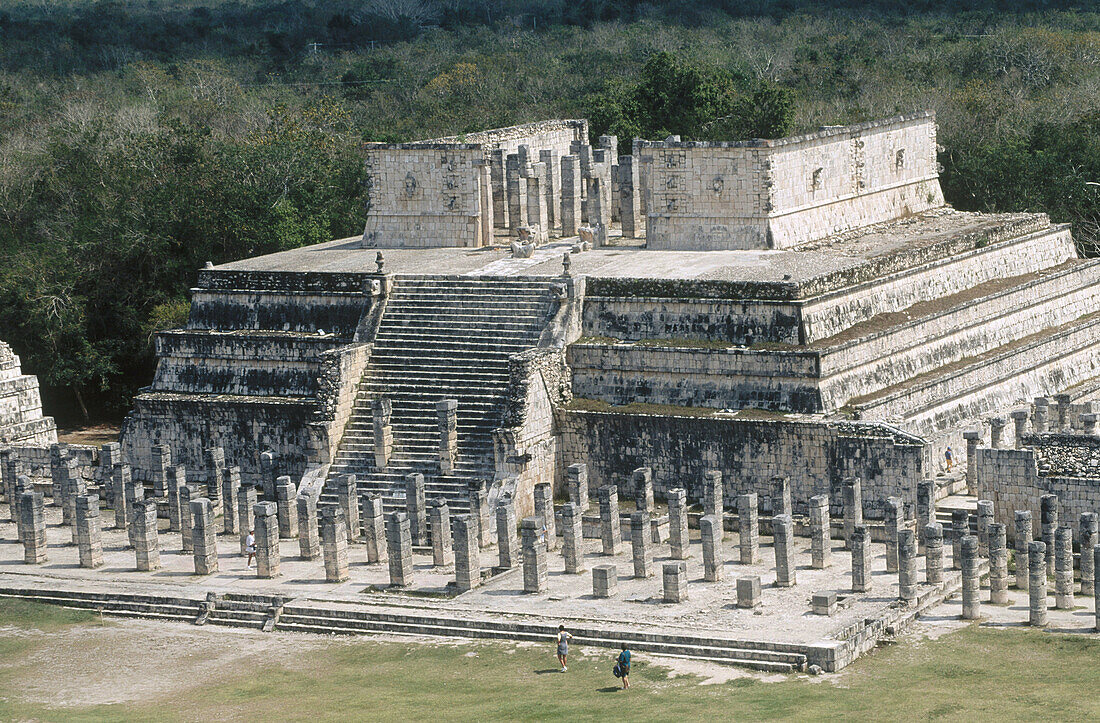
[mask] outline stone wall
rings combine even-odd
[[[570,151],[570,145],[576,141],[588,143],[588,121],[583,119],[538,121],[504,128],[481,131],[456,136],[434,139],[424,142],[452,144],[459,143],[480,145],[485,151],[500,150],[505,154],[516,153],[521,145],[526,145],[532,149],[549,149],[560,155],[567,155]]]
[[[48,444],[56,441],[56,426],[52,418],[43,416],[38,380],[35,376],[23,374],[19,358],[6,343],[0,341],[0,444]]]
[[[800,344],[800,306],[791,302],[760,300],[733,300],[698,298],[677,298],[609,296],[586,296],[584,306],[583,329],[586,336],[604,336],[627,340],[656,339],[685,339],[744,344],[767,342]]]
[[[938,179],[934,114],[926,112],[851,126],[824,128],[815,133],[775,140],[757,140],[728,143],[662,141],[639,143],[641,164],[647,177],[647,248],[695,250],[789,248],[839,232],[913,214],[943,205]]]
[[[320,368],[317,377],[317,410],[311,426],[315,443],[314,451],[317,456],[309,461],[319,464],[326,464],[332,461],[351,415],[359,391],[360,381],[369,361],[372,348],[372,344],[354,344],[324,352],[320,356]]]
[[[841,479],[850,476],[861,477],[866,515],[879,518],[886,497],[899,495],[910,505],[915,505],[916,483],[924,477],[921,441],[884,426],[841,423],[781,421],[766,419],[674,416],[588,411],[561,410],[562,464],[588,463],[590,490],[606,484],[618,484],[621,497],[633,495],[631,471],[644,465],[653,468],[654,489],[662,496],[672,487],[685,487],[691,500],[701,500],[704,473],[714,468],[723,472],[724,494],[729,506],[737,494],[757,491],[767,511],[770,502],[772,477],[789,474],[795,512],[806,515],[808,498],[821,494],[829,494],[834,515],[841,514]]]

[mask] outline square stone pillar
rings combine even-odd
[[[754,609],[760,607],[762,603],[762,588],[760,576],[753,576],[745,576],[738,578],[736,583],[737,601],[737,607],[743,609]]]
[[[737,499],[739,522],[739,547],[741,564],[753,565],[760,562],[759,543],[758,498],[756,492],[739,495]]]
[[[63,524],[69,524],[68,514],[64,511],[64,502],[66,482],[66,471],[64,465],[69,456],[68,445],[63,443],[55,443],[50,446],[50,469],[52,502],[53,506],[61,507],[63,511]]]
[[[275,502],[257,502],[253,507],[255,526],[257,577],[268,579],[278,577],[280,573],[281,554],[279,544],[279,528],[277,506]]]
[[[844,519],[843,517],[845,547],[850,549],[850,540],[852,532],[856,526],[863,524],[863,516],[861,486],[861,480],[857,477],[852,477],[842,480],[843,503]]]
[[[542,169],[541,185],[544,194],[546,213],[546,225],[548,233],[555,236],[560,234],[560,218],[559,199],[561,195],[560,156],[557,151],[550,149],[539,150],[539,159]]]
[[[337,495],[338,503],[343,510],[345,523],[349,542],[355,542],[359,536],[359,499],[357,481],[355,475],[345,474],[337,477]]]
[[[150,471],[153,487],[153,498],[166,498],[168,491],[167,483],[168,475],[168,470],[172,465],[172,456],[170,448],[166,445],[153,445],[151,449],[152,467]]]
[[[506,569],[514,568],[518,563],[518,558],[520,553],[516,530],[515,514],[514,507],[511,500],[502,499],[498,503],[496,510],[496,526],[498,545],[499,567]]]
[[[265,451],[260,455],[261,479],[261,484],[258,490],[263,495],[266,500],[271,501],[275,500],[275,489],[277,474],[274,454],[270,451]]]
[[[240,468],[235,466],[224,469],[222,475],[223,523],[223,533],[229,535],[235,535],[239,533],[238,523],[239,519],[239,506],[238,501],[241,484]]]
[[[492,195],[491,172],[488,165],[484,164],[476,167],[478,183],[479,217],[479,239],[481,247],[493,245],[495,220],[493,214],[493,200]]]
[[[17,511],[18,501],[15,490],[17,475],[16,469],[15,456],[10,449],[4,448],[0,450],[0,479],[2,479],[3,491],[9,510],[10,518],[13,522],[17,521]]]
[[[65,463],[65,508],[68,512],[70,523],[71,544],[78,545],[77,529],[75,523],[75,510],[77,497],[87,494],[87,485],[81,474],[81,469],[76,460],[69,458]]]
[[[810,499],[809,513],[812,561],[811,566],[815,569],[824,569],[830,566],[832,561],[831,542],[831,528],[829,510],[829,497],[825,495],[818,495]]]
[[[204,450],[204,458],[206,470],[206,487],[207,497],[210,501],[211,505],[216,512],[222,508],[222,496],[221,483],[226,465],[223,447],[212,447]]]
[[[898,531],[897,545],[898,551],[899,599],[912,603],[916,601],[918,592],[917,561],[917,550],[916,535],[913,530],[904,527]]]
[[[793,520],[790,515],[779,515],[772,518],[772,524],[777,576],[776,585],[780,587],[793,587],[796,583],[794,548],[795,544]]]
[[[900,498],[891,496],[886,499],[884,509],[884,525],[886,556],[886,572],[895,573],[899,572],[898,537],[900,532],[905,526],[903,515],[903,502]]]
[[[543,520],[545,527],[545,543],[548,551],[556,550],[558,546],[554,504],[553,497],[552,485],[546,481],[535,485],[534,490],[534,509],[535,515]]]
[[[1092,413],[1084,413],[1079,416],[1083,434],[1090,437],[1094,437],[1097,436],[1097,423],[1100,418],[1100,414]]]
[[[1062,393],[1054,395],[1055,409],[1055,427],[1052,431],[1059,433],[1067,433],[1071,432],[1070,425],[1069,409],[1072,399],[1071,395]]]
[[[523,592],[530,594],[546,592],[548,576],[545,545],[540,541],[543,521],[536,516],[523,518],[521,525],[521,535],[523,578]]]
[[[926,479],[918,482],[916,500],[916,526],[918,534],[918,549],[923,552],[925,545],[924,533],[926,526],[935,522],[935,499],[936,481],[931,479]]]
[[[46,526],[44,512],[44,498],[40,492],[29,491],[22,493],[20,497],[19,510],[22,531],[21,540],[24,550],[24,563],[29,564],[40,564],[48,561],[47,548]],[[27,487],[31,482],[27,478]]]
[[[652,560],[650,518],[647,512],[642,511],[631,514],[631,543],[634,572],[634,578],[641,579],[651,577],[653,564]]]
[[[442,500],[434,500],[429,509],[430,516],[431,542],[433,553],[433,565],[437,567],[444,567],[454,564],[454,555],[452,545],[451,518],[448,505]]]
[[[181,505],[180,488],[186,485],[186,469],[182,466],[173,466],[166,469],[166,489],[168,525],[168,530],[172,532],[181,532]]]
[[[98,568],[104,564],[100,521],[99,496],[95,495],[80,495],[75,498],[75,523],[74,528],[76,532],[80,567],[85,568]]]
[[[588,193],[585,200],[586,214],[589,226],[593,227],[594,237],[595,246],[606,246],[611,220],[609,211],[604,201],[603,180],[597,177],[587,178]]]
[[[865,525],[859,524],[852,529],[849,546],[851,550],[852,558],[851,570],[852,578],[852,592],[857,593],[863,593],[870,592],[872,588],[872,566],[870,552],[870,538],[869,531]]]
[[[208,498],[201,497],[190,501],[190,514],[192,521],[193,555],[196,575],[208,575],[218,571],[218,555],[213,505]]]
[[[636,510],[654,514],[654,500],[652,476],[652,469],[649,467],[641,467],[632,471],[632,484],[635,501]]]
[[[320,509],[319,530],[326,577],[326,582],[335,583],[346,581],[349,577],[348,536],[345,527],[344,517],[342,508],[337,505],[326,505]]]
[[[723,564],[720,547],[721,537],[718,519],[712,515],[706,515],[700,518],[700,534],[702,543],[704,578],[706,582],[719,582],[723,576]]]
[[[113,488],[114,510],[114,529],[128,530],[129,520],[132,496],[128,495],[127,487],[132,485],[129,465],[117,463],[112,467],[111,482]]]
[[[373,432],[373,449],[375,465],[379,470],[384,470],[387,466],[392,453],[393,442],[392,419],[392,402],[388,397],[382,396],[374,400],[372,404]]]
[[[398,587],[410,587],[413,583],[413,557],[412,552],[413,544],[409,517],[407,513],[398,511],[389,514],[386,519],[386,534],[390,581],[391,586]]]
[[[510,228],[509,221],[509,202],[506,187],[505,155],[502,149],[495,149],[490,152],[489,161],[490,181],[492,196],[494,226],[501,229]]]
[[[588,509],[589,501],[588,474],[587,464],[577,463],[568,466],[566,470],[566,487],[570,502],[576,505],[582,514]]]
[[[101,497],[109,508],[113,509],[115,505],[113,479],[113,469],[115,464],[121,461],[121,445],[116,442],[101,444],[95,475],[95,481],[101,489]]]
[[[481,479],[469,481],[469,495],[471,514],[471,524],[475,525],[479,546],[486,547],[492,544],[493,526],[493,518],[489,508],[488,497],[485,480]]]
[[[593,596],[596,598],[609,598],[615,596],[617,589],[617,569],[615,565],[595,565],[592,570],[593,590]]]
[[[1093,557],[1089,552],[1100,542],[1100,522],[1095,512],[1085,512],[1080,514],[1079,523],[1079,539],[1080,561],[1079,565],[1081,576],[1081,595],[1091,596],[1094,588],[1095,572]]]
[[[182,552],[193,552],[193,533],[190,503],[192,499],[192,489],[187,485],[180,485],[178,492],[180,507],[180,520],[181,546]],[[199,497],[196,493],[195,498]]]
[[[670,490],[668,494],[669,524],[669,540],[672,560],[684,560],[688,558],[689,539],[686,491],[682,488],[675,488]]]
[[[1048,578],[1054,576],[1055,570],[1055,532],[1059,525],[1059,501],[1057,495],[1047,494],[1040,497],[1041,524],[1041,537],[1046,546],[1046,561]]]
[[[618,553],[622,538],[621,534],[617,487],[613,485],[606,485],[598,489],[601,526],[601,532],[602,550],[604,555],[614,555]]]
[[[632,155],[618,156],[618,181],[619,197],[618,201],[619,217],[623,238],[641,238],[643,234],[644,224],[640,206],[640,195],[639,170]]]
[[[1050,410],[1050,401],[1045,397],[1036,397],[1034,400],[1034,408],[1032,420],[1032,430],[1034,434],[1042,434],[1047,433]]]
[[[572,155],[567,155],[561,157],[561,178],[560,211],[561,235],[565,237],[576,236],[578,228],[581,224],[581,175],[578,158]]]
[[[364,492],[362,499],[363,503],[363,513],[362,524],[366,546],[367,564],[380,564],[388,561],[388,552],[385,528],[385,521],[382,496]]]
[[[546,197],[543,190],[543,178],[545,174],[545,166],[541,163],[532,163],[526,171],[528,214],[528,227],[532,232],[532,238],[536,244],[544,244],[548,239],[549,232],[547,218]]]
[[[924,526],[923,536],[925,540],[925,560],[926,580],[927,584],[941,586],[943,582],[944,560],[943,528],[941,523],[933,522]]]
[[[135,535],[133,523],[137,510],[135,506],[138,501],[145,499],[145,491],[144,486],[139,482],[131,481],[130,466],[126,464],[121,465],[124,484],[123,491],[126,496],[127,510],[127,527],[129,547],[132,548],[135,546]]]
[[[291,539],[298,537],[297,494],[296,487],[289,476],[281,476],[277,479],[276,488],[277,514],[280,538]]]
[[[1030,563],[1028,558],[1029,552],[1029,545],[1033,540],[1033,531],[1032,514],[1030,510],[1016,510],[1014,514],[1014,541],[1016,572],[1016,588],[1022,590],[1027,590]]]
[[[480,554],[478,535],[478,528],[471,515],[456,515],[453,519],[453,529],[455,580],[456,589],[460,592],[468,591],[480,585],[481,579]]]
[[[528,208],[526,179],[522,175],[522,164],[519,154],[508,154],[506,158],[506,180],[508,215],[509,227],[513,232],[522,227],[528,226],[527,210]]]
[[[663,602],[668,603],[677,603],[684,602],[687,597],[687,577],[686,564],[681,561],[663,563]]]
[[[1026,409],[1018,409],[1011,411],[1009,416],[1012,420],[1014,427],[1014,447],[1017,449],[1023,449],[1023,438],[1026,433],[1026,427],[1028,415],[1028,410]]]
[[[157,525],[157,508],[155,498],[141,498],[134,501],[131,526],[134,533],[133,546],[135,551],[136,567],[138,571],[154,571],[160,568],[159,543]]]
[[[966,479],[968,494],[973,495],[977,494],[976,480],[977,448],[982,436],[980,430],[964,430],[962,435],[966,441],[967,457]]]
[[[258,496],[256,487],[248,485],[241,487],[238,491],[238,529],[241,555],[247,555],[247,536],[255,530],[254,510],[257,503]]]
[[[781,514],[793,516],[793,510],[791,498],[791,491],[790,478],[787,476],[777,476],[771,478],[771,487],[772,493],[771,500],[773,517]]]
[[[563,534],[562,553],[564,558],[565,572],[569,574],[577,574],[584,571],[583,521],[580,509],[575,503],[569,502],[562,506],[562,530]]]
[[[298,535],[300,555],[303,560],[315,560],[321,555],[318,522],[317,498],[310,494],[300,494],[296,499],[298,530]]]
[[[22,544],[26,533],[24,526],[25,521],[22,509],[22,505],[23,495],[35,492],[34,485],[29,477],[25,475],[19,474],[16,478],[14,493],[15,497],[15,503],[13,507],[13,514],[16,527],[17,540]]]
[[[1004,430],[1007,425],[1007,421],[1006,417],[996,416],[989,419],[990,429],[990,445],[992,449],[999,449],[1004,448],[1003,439]]]
[[[957,509],[952,511],[952,531],[953,535],[952,544],[952,569],[958,570],[962,570],[962,556],[961,541],[963,537],[970,534],[970,521],[969,516],[966,510]]]
[[[424,476],[418,472],[405,476],[406,508],[409,519],[413,545],[423,547],[429,544],[427,525],[427,515]]]
[[[703,500],[704,516],[716,517],[720,539],[725,539],[724,510],[724,495],[722,473],[717,470],[710,470],[704,473],[703,494]]]
[[[453,474],[457,458],[457,400],[440,400],[436,406],[439,431],[439,453],[440,473],[446,475]]]

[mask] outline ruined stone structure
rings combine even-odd
[[[56,426],[52,417],[43,417],[38,381],[34,376],[22,374],[20,360],[8,344],[0,341],[0,445],[48,445],[57,441]]]

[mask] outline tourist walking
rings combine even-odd
[[[573,636],[565,630],[565,625],[559,625],[559,629],[557,637],[557,655],[561,668],[561,672],[565,673],[567,669],[568,642]]]
[[[946,466],[946,470],[949,472],[952,471],[953,465],[953,450],[949,445],[944,452]]]
[[[631,660],[631,653],[624,642],[621,647],[621,651],[617,659],[615,670],[616,676],[621,678],[622,682],[622,687],[624,690],[630,687],[628,678],[630,670]]]
[[[254,530],[250,530],[246,538],[246,546],[247,560],[246,567],[251,569],[253,560],[256,551],[255,542]]]

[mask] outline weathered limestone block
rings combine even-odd
[[[280,573],[281,554],[279,544],[279,528],[277,506],[275,502],[257,502],[253,507],[255,526],[257,577],[268,579],[278,577]]]
[[[363,498],[363,517],[362,521],[366,546],[367,560],[368,564],[378,564],[387,562],[388,554],[382,497],[376,494],[364,493]]]
[[[454,564],[454,554],[452,544],[451,519],[448,505],[442,500],[434,500],[429,509],[430,515],[431,539],[433,554],[433,565],[437,567],[444,567]]]
[[[1034,541],[1029,544],[1029,588],[1029,624],[1033,626],[1045,626],[1047,622],[1047,583],[1046,546],[1043,541]]]
[[[952,569],[958,570],[962,570],[962,538],[970,533],[970,523],[969,516],[966,510],[956,509],[952,511],[952,531],[953,535],[952,544]]]
[[[853,583],[852,588],[853,592],[858,593],[870,592],[872,588],[872,576],[870,550],[870,537],[869,532],[865,525],[860,524],[853,528],[850,540],[850,546],[852,557],[851,571]]]
[[[721,580],[723,575],[723,564],[720,547],[721,538],[718,519],[712,515],[704,515],[700,520],[700,534],[702,543],[704,574],[704,580],[708,582],[717,582]]]
[[[23,495],[35,492],[34,486],[30,478],[26,475],[18,474],[16,478],[14,493],[16,501],[13,510],[14,519],[16,526],[17,540],[22,544],[27,533],[25,522],[31,518],[26,518],[22,509]]]
[[[545,527],[545,543],[548,551],[557,550],[557,536],[554,505],[553,500],[553,489],[551,484],[547,482],[535,484],[534,493],[534,507],[535,515],[543,520]]]
[[[589,503],[588,472],[587,464],[578,463],[569,465],[566,470],[566,486],[570,501],[577,506],[582,514],[587,510]]]
[[[773,516],[784,515],[793,516],[793,512],[791,496],[791,485],[789,476],[776,476],[771,479],[771,487],[772,493],[771,497],[772,513]]]
[[[546,217],[545,224],[546,229],[554,235],[558,235],[560,227],[560,216],[559,199],[561,194],[560,161],[560,155],[558,151],[551,149],[539,149],[539,159],[542,174],[540,186],[543,193],[543,202]]]
[[[610,229],[610,209],[604,200],[605,192],[603,179],[596,177],[585,178],[588,191],[587,196],[584,201],[588,223],[593,228],[595,245],[599,247],[607,245],[608,230]]]
[[[717,470],[709,470],[704,475],[703,492],[704,490],[703,508],[704,516],[711,516],[717,520],[719,538],[725,540],[724,518],[724,495],[722,473]]]
[[[289,476],[281,476],[277,479],[276,488],[277,514],[280,538],[291,539],[298,537],[297,492],[296,487]]]
[[[686,492],[683,488],[670,489],[667,497],[669,513],[669,537],[671,556],[674,560],[685,560],[688,556],[689,537]]]
[[[1040,496],[1041,526],[1041,537],[1046,546],[1046,554],[1047,576],[1054,576],[1055,540],[1055,531],[1058,527],[1059,517],[1059,502],[1057,496],[1052,494]]]
[[[496,511],[496,520],[499,567],[506,569],[510,569],[516,566],[519,562],[518,558],[520,553],[516,530],[515,511],[512,499],[500,499]]]
[[[943,582],[944,558],[943,531],[942,523],[934,522],[924,526],[926,584],[941,586]]]
[[[998,523],[991,523],[987,529],[989,547],[990,593],[990,603],[995,604],[1003,604],[1008,602],[1008,564],[1007,537],[1005,525]]]
[[[53,506],[62,508],[62,525],[68,525],[72,522],[64,505],[67,476],[65,464],[69,456],[68,445],[63,443],[55,443],[50,446],[50,467],[52,502]]]
[[[439,454],[440,470],[442,474],[452,474],[457,458],[457,400],[440,400],[436,405],[439,429]]]
[[[485,479],[477,479],[469,483],[469,494],[471,514],[471,524],[476,526],[477,537],[479,546],[486,547],[492,544],[493,526],[493,516],[490,511]]]
[[[1004,431],[1007,424],[1007,419],[1003,417],[998,416],[989,419],[990,428],[990,447],[993,449],[1000,449],[1004,447],[1003,440]]]
[[[793,521],[790,515],[779,515],[773,518],[773,535],[777,577],[776,582],[777,587],[794,587],[796,582],[794,551],[795,542]]]
[[[1010,412],[1010,416],[1014,425],[1014,449],[1021,449],[1023,446],[1023,438],[1026,433],[1026,429],[1028,414],[1028,409],[1017,409]]]
[[[180,518],[181,550],[184,552],[193,552],[193,533],[190,503],[192,499],[193,493],[192,489],[187,485],[181,485],[178,491],[178,495],[180,506]]]
[[[989,528],[995,519],[994,512],[994,506],[992,500],[979,500],[977,503],[977,524],[979,547],[979,556],[989,558]]]
[[[962,538],[961,548],[962,560],[962,619],[975,620],[980,619],[980,582],[978,544],[977,536],[967,535]]]
[[[621,535],[617,488],[613,485],[608,485],[598,488],[601,525],[601,538],[603,555],[614,555],[618,553],[621,542]]]
[[[642,467],[634,470],[632,474],[632,485],[634,492],[636,510],[646,512],[653,516],[654,512],[654,503],[652,473],[652,469],[648,467]]]
[[[212,447],[204,450],[204,458],[206,469],[206,487],[207,497],[216,512],[222,508],[222,487],[221,483],[226,466],[224,449],[220,447]]]
[[[424,478],[422,474],[416,473],[405,476],[406,508],[409,519],[413,545],[422,547],[428,545],[427,514]]]
[[[348,539],[344,521],[343,510],[339,505],[326,505],[320,509],[319,530],[326,577],[326,582],[335,583],[346,581],[349,577]]]
[[[982,438],[982,433],[978,430],[971,429],[963,431],[962,435],[966,442],[967,456],[966,481],[968,494],[975,495],[976,491],[977,447]]]
[[[917,487],[916,512],[916,527],[918,534],[918,548],[922,553],[925,548],[924,532],[929,524],[935,522],[935,496],[936,484],[934,480],[927,479],[919,481]]]
[[[257,489],[251,485],[240,487],[238,493],[238,527],[241,555],[247,555],[247,535],[254,533],[255,527],[254,510],[258,499]]]
[[[343,510],[345,523],[349,542],[354,542],[358,539],[360,526],[359,513],[359,500],[357,480],[354,474],[345,474],[337,477],[337,495],[338,503]]]
[[[1067,433],[1070,431],[1069,422],[1069,409],[1072,399],[1071,395],[1063,393],[1054,395],[1055,409],[1055,429],[1053,431],[1060,433]]]
[[[861,481],[858,477],[845,478],[842,482],[844,519],[843,524],[846,548],[850,548],[850,540],[852,532],[856,526],[863,524],[863,516],[861,486]]]
[[[153,445],[151,449],[151,476],[153,484],[153,498],[163,498],[167,496],[168,490],[167,484],[168,470],[172,464],[172,457],[170,449],[167,445]]]
[[[376,467],[381,470],[386,468],[392,454],[393,442],[392,417],[392,401],[387,397],[382,396],[377,398],[372,405],[373,435],[373,450]]]
[[[899,533],[904,526],[903,513],[903,501],[897,497],[888,497],[885,502],[884,513],[884,525],[886,556],[886,572],[891,573],[899,573],[899,544],[898,539]]]
[[[1092,557],[1089,553],[1100,541],[1100,520],[1095,512],[1085,512],[1080,514],[1079,523],[1079,539],[1080,561],[1079,565],[1081,576],[1081,595],[1091,595],[1094,586],[1095,570]]]
[[[761,580],[759,576],[744,576],[737,579],[736,587],[737,597],[737,607],[744,609],[754,609],[760,607],[762,603],[762,591]]]
[[[581,174],[577,157],[572,155],[561,156],[561,184],[560,207],[561,233],[563,237],[575,236],[581,220]]]
[[[563,530],[562,551],[566,574],[577,574],[585,571],[584,560],[582,515],[579,506],[572,501],[562,506],[562,526]]]
[[[668,603],[677,603],[684,602],[687,597],[687,576],[686,563],[682,561],[664,562],[663,569],[663,602]]]
[[[101,445],[95,475],[95,481],[102,491],[102,497],[107,507],[113,509],[116,504],[114,497],[113,474],[114,465],[121,461],[121,445],[115,441]]]
[[[261,485],[258,492],[262,492],[265,499],[270,501],[275,499],[275,487],[277,475],[274,453],[269,450],[266,450],[260,454],[261,480]]]
[[[1050,417],[1050,401],[1045,397],[1036,397],[1034,400],[1034,409],[1032,421],[1032,426],[1034,434],[1042,434],[1048,432],[1048,425]]]
[[[239,466],[224,468],[222,475],[223,523],[223,533],[227,535],[234,535],[239,534],[238,524],[239,520],[239,506],[238,501],[241,484],[241,474]]]
[[[545,545],[540,539],[544,522],[540,518],[533,516],[524,518],[521,523],[521,533],[523,577],[523,592],[531,594],[544,592],[547,586],[548,576]]]
[[[815,569],[824,569],[832,565],[830,517],[829,512],[829,498],[825,495],[819,495],[811,498],[809,504],[810,516],[811,554],[812,558],[811,567]]]
[[[172,532],[180,532],[182,527],[180,488],[186,485],[186,469],[182,466],[172,466],[166,469],[166,493],[168,508],[168,530]]]
[[[593,596],[597,598],[608,598],[612,597],[616,594],[617,586],[617,569],[615,565],[595,565],[592,570],[593,590]]]
[[[906,527],[899,530],[898,535],[898,562],[899,584],[899,599],[912,603],[916,601],[918,593],[917,560],[918,554],[915,532]]]
[[[81,495],[75,498],[75,521],[74,530],[76,530],[79,560],[81,568],[98,568],[104,564],[102,543],[99,502],[99,497],[95,495]]]
[[[75,459],[69,458],[64,463],[65,506],[70,523],[71,544],[78,545],[78,537],[75,522],[76,497],[87,494],[86,484],[81,474],[79,466]]]
[[[1097,436],[1097,423],[1100,418],[1100,414],[1092,413],[1084,413],[1079,416],[1083,434],[1090,437],[1094,437]]]
[[[477,532],[477,526],[471,515],[456,515],[453,519],[453,530],[455,577],[456,588],[460,592],[468,591],[481,584],[480,548]]]
[[[1066,525],[1061,525],[1055,532],[1055,608],[1070,610],[1074,608],[1073,575],[1073,551],[1072,528]]]
[[[205,575],[212,574],[218,571],[218,556],[213,505],[208,498],[201,497],[190,501],[190,514],[192,521],[193,555],[196,575]]]
[[[545,243],[548,239],[549,225],[547,219],[548,215],[543,180],[545,173],[545,166],[541,163],[533,163],[528,166],[526,174],[527,188],[528,218],[528,227],[531,231],[533,242],[537,245]]]
[[[490,151],[489,161],[490,179],[492,199],[492,206],[494,226],[498,228],[509,228],[508,212],[509,208],[506,186],[505,154],[503,149],[498,148]]]
[[[528,208],[526,179],[521,176],[522,164],[520,154],[508,154],[505,159],[507,200],[509,226],[513,231],[528,225],[527,212]]]
[[[834,616],[837,611],[837,595],[835,591],[825,591],[827,592],[814,593],[811,598],[811,610],[813,614],[823,616]]]
[[[630,155],[618,156],[619,216],[623,238],[641,238],[644,230],[644,225],[640,207],[641,192],[638,166],[635,162],[634,156]]]
[[[21,540],[24,550],[24,564],[41,564],[48,561],[46,527],[44,509],[44,498],[41,492],[28,491],[20,494],[19,511],[22,531]],[[31,487],[29,478],[23,477],[26,481],[25,488]]]
[[[139,501],[145,498],[145,490],[143,484],[131,480],[130,466],[127,464],[123,464],[119,473],[123,481],[123,492],[126,497],[127,509],[127,530],[129,547],[134,549],[135,543],[135,535],[133,527],[133,522],[136,512],[135,504]]]
[[[112,467],[111,478],[111,484],[113,488],[114,512],[114,525],[115,529],[127,530],[132,498],[132,493],[128,493],[127,488],[133,484],[130,473],[130,467],[121,463],[117,463]]]
[[[760,562],[759,541],[758,498],[756,493],[749,493],[738,496],[737,501],[739,520],[739,547],[741,564],[756,564]]]
[[[159,543],[157,525],[157,509],[155,499],[149,498],[134,499],[131,527],[134,533],[133,545],[136,559],[136,570],[141,571],[154,571],[160,568]]]
[[[317,498],[311,494],[302,494],[297,496],[296,501],[298,524],[298,535],[300,555],[303,560],[315,560],[321,555],[318,527],[318,519]]]
[[[651,577],[653,564],[652,560],[650,518],[648,512],[640,511],[631,514],[631,544],[635,578],[640,579]]]
[[[17,523],[18,515],[16,510],[18,506],[18,499],[15,491],[17,476],[15,456],[9,448],[0,449],[0,477],[2,477],[3,489],[9,510],[10,520]]]
[[[1033,539],[1032,514],[1030,510],[1016,510],[1014,520],[1015,574],[1016,588],[1022,590],[1028,590],[1029,568],[1029,545]]]

